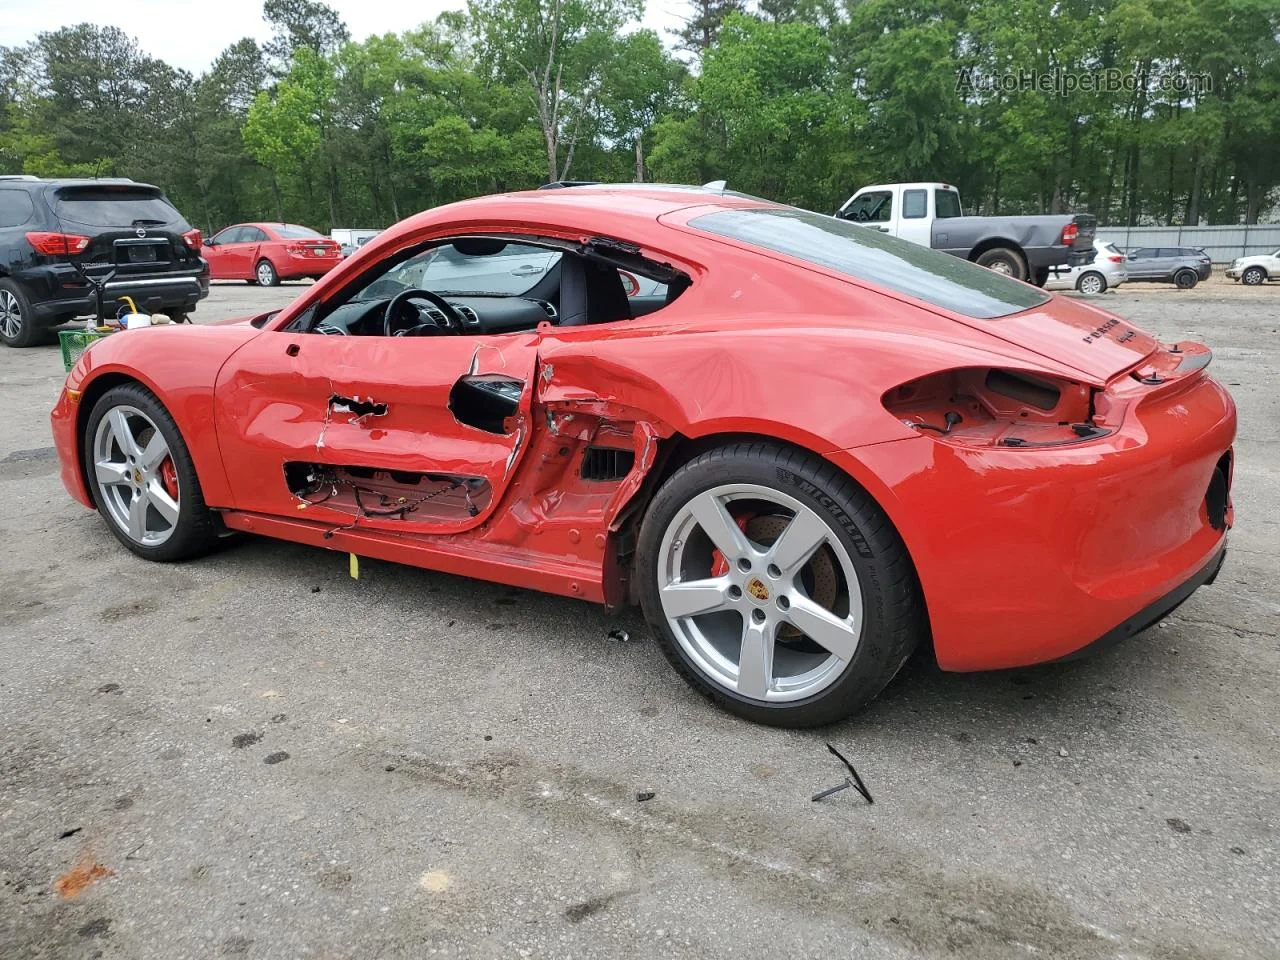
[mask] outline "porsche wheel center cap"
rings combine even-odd
[[[770,596],[768,588],[765,585],[759,578],[753,577],[747,583],[745,587],[746,592],[755,600],[761,602],[768,601]]]

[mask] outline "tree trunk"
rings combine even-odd
[[[399,211],[394,181],[394,173],[389,146],[384,143],[384,158],[386,166],[387,178],[387,190],[390,202],[392,215],[392,223],[397,222],[401,219]]]
[[[548,168],[548,182],[553,182],[557,179],[558,165],[557,147],[554,130],[546,126],[544,121],[544,136],[547,156]]]
[[[1262,200],[1266,192],[1261,186],[1255,174],[1251,173],[1248,177],[1246,187],[1246,200],[1245,223],[1249,225],[1257,224]]]
[[[273,197],[277,213],[277,220],[282,223],[285,222],[285,214],[278,180],[273,172],[271,175],[271,185]]]
[[[329,225],[331,230],[335,227],[338,221],[338,216],[336,195],[337,189],[337,175],[331,156],[327,162],[328,173],[327,178],[327,194],[329,217]]]
[[[642,134],[638,133],[635,142],[635,182],[640,183],[645,182],[645,169],[642,142]]]
[[[1200,217],[1200,196],[1203,183],[1204,165],[1202,153],[1198,148],[1195,153],[1193,175],[1184,221],[1188,226],[1198,226]]]

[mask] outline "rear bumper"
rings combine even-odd
[[[1225,560],[1227,550],[1224,543],[1215,555],[1196,573],[1167,594],[1147,606],[1089,644],[1060,658],[1058,662],[1069,661],[1093,654],[1127,640],[1168,616],[1201,586],[1209,585],[1214,582]]]
[[[128,295],[143,312],[188,312],[194,309],[199,301],[208,295],[209,285],[208,269],[138,277],[123,277],[108,282],[104,294],[104,311],[113,316]],[[29,271],[17,277],[27,291],[37,321],[50,324],[74,317],[96,315],[97,307],[94,291],[70,266],[60,264],[41,268],[37,271]]]
[[[1029,268],[1033,271],[1040,270],[1050,270],[1055,267],[1066,269],[1085,265],[1093,262],[1096,252],[1092,247],[1082,250],[1076,250],[1060,245],[1024,248]]]
[[[1222,553],[1233,516],[1228,498],[1237,412],[1227,392],[1211,378],[1197,374],[1181,383],[1143,390],[1114,434],[1052,449],[963,449],[926,435],[849,450],[846,469],[874,494],[902,534],[923,587],[937,659],[943,670],[967,671],[1016,667],[1062,659],[1110,634],[1169,612],[1160,603],[1190,583],[1187,594],[1212,574],[1196,579]],[[1213,489],[1218,472],[1224,476],[1215,510]],[[895,478],[878,490],[875,478]]]
[[[281,258],[281,262],[275,264],[279,277],[283,279],[319,278],[343,262],[343,257],[331,258],[317,258],[288,256]]]

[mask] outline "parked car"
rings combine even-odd
[[[209,260],[212,279],[221,280],[241,279],[266,286],[275,286],[282,280],[311,278],[318,279],[343,260],[338,243],[305,226],[282,223],[248,223],[227,227],[205,242],[204,256]]]
[[[80,269],[99,279],[114,270],[105,286],[104,307],[113,316],[126,294],[144,311],[168,313],[176,322],[184,319],[208,293],[208,266],[200,255],[201,237],[155,186],[122,179],[43,179],[27,176],[4,176],[0,178],[0,342],[12,347],[30,346],[47,339],[53,326],[97,312],[96,292]]]
[[[1182,247],[1145,247],[1126,251],[1128,279],[1132,281],[1170,282],[1181,289],[1192,289],[1198,282],[1208,279],[1212,271],[1211,258],[1202,249]]]
[[[1043,286],[1054,268],[1080,266],[1092,261],[1097,219],[1087,214],[1067,214],[1036,216],[963,216],[959,192],[955,187],[944,183],[923,182],[872,185],[860,189],[838,210],[836,216],[927,247],[931,247],[1007,275]]]
[[[1097,295],[1119,286],[1127,280],[1126,259],[1122,252],[1110,241],[1094,240],[1095,257],[1091,264],[1073,267],[1057,267],[1052,269],[1050,278],[1045,285],[1046,289],[1073,289],[1088,295]]]
[[[1167,345],[1123,318],[850,222],[739,195],[624,184],[478,197],[406,219],[282,309],[233,323],[144,329],[97,342],[72,368],[51,417],[65,487],[139,557],[165,562],[200,556],[233,530],[625,607],[638,601],[674,668],[709,699],[750,720],[794,727],[834,722],[873,699],[922,643],[946,670],[983,670],[1059,660],[1142,631],[1217,576],[1232,521],[1231,486],[1236,413],[1229,393],[1206,373],[1212,353],[1188,339]],[[518,294],[436,290],[428,268],[448,244],[453,274],[482,276],[516,244],[559,257]],[[622,271],[664,285],[662,299],[640,304],[627,297]],[[494,638],[484,657],[511,649]]]
[[[343,228],[336,228],[330,231],[330,238],[339,244],[344,258],[353,254],[381,231],[373,229]]]
[[[1271,280],[1280,279],[1280,248],[1269,254],[1249,256],[1235,259],[1225,272],[1227,277],[1247,285],[1258,285]]]

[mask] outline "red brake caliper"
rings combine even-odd
[[[711,577],[717,577],[722,576],[729,571],[729,564],[727,559],[719,548],[715,548],[712,553],[712,561],[710,573]],[[752,517],[750,516],[743,516],[734,519],[745,535],[747,526]]]
[[[179,499],[179,489],[178,478],[175,465],[170,457],[166,457],[160,467],[160,472],[162,483],[166,491],[175,502]]]

